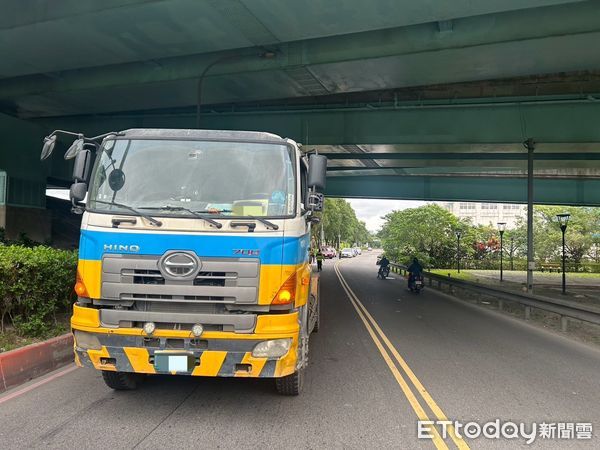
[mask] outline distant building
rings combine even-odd
[[[485,203],[463,202],[435,202],[439,205],[461,219],[470,219],[474,225],[491,225],[495,227],[498,222],[505,222],[508,228],[515,228],[518,219],[522,217],[525,218],[527,213],[527,206],[519,204]]]

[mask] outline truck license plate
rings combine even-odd
[[[154,358],[154,365],[156,370],[160,372],[165,372],[188,373],[192,371],[194,367],[194,356],[190,354],[155,353]]]

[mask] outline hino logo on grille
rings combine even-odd
[[[121,252],[126,252],[137,253],[141,250],[139,245],[132,245],[112,244],[104,244],[103,249],[104,251]]]
[[[200,262],[194,254],[186,252],[174,251],[164,255],[159,262],[159,269],[166,278],[185,279],[190,279],[196,276],[201,266]]]

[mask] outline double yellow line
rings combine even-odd
[[[349,299],[389,368],[417,416],[419,420],[426,421],[430,420],[427,414],[402,374],[390,356],[392,355],[404,373],[438,420],[443,421],[449,421],[446,416],[387,337],[377,323],[354,293],[342,275],[337,261],[334,268],[340,282]],[[465,443],[463,439],[457,436],[453,426],[449,425],[447,429],[449,435],[459,449],[468,450],[469,446]],[[431,427],[430,431],[433,436],[432,441],[438,449],[448,449],[446,443],[435,428]]]

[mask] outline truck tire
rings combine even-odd
[[[133,390],[137,388],[138,375],[134,373],[122,372],[106,371],[102,371],[102,374],[105,384],[109,387],[115,390]]]
[[[279,394],[289,396],[296,396],[300,394],[303,386],[304,371],[305,370],[301,369],[296,372],[290,375],[275,379],[276,387]]]

